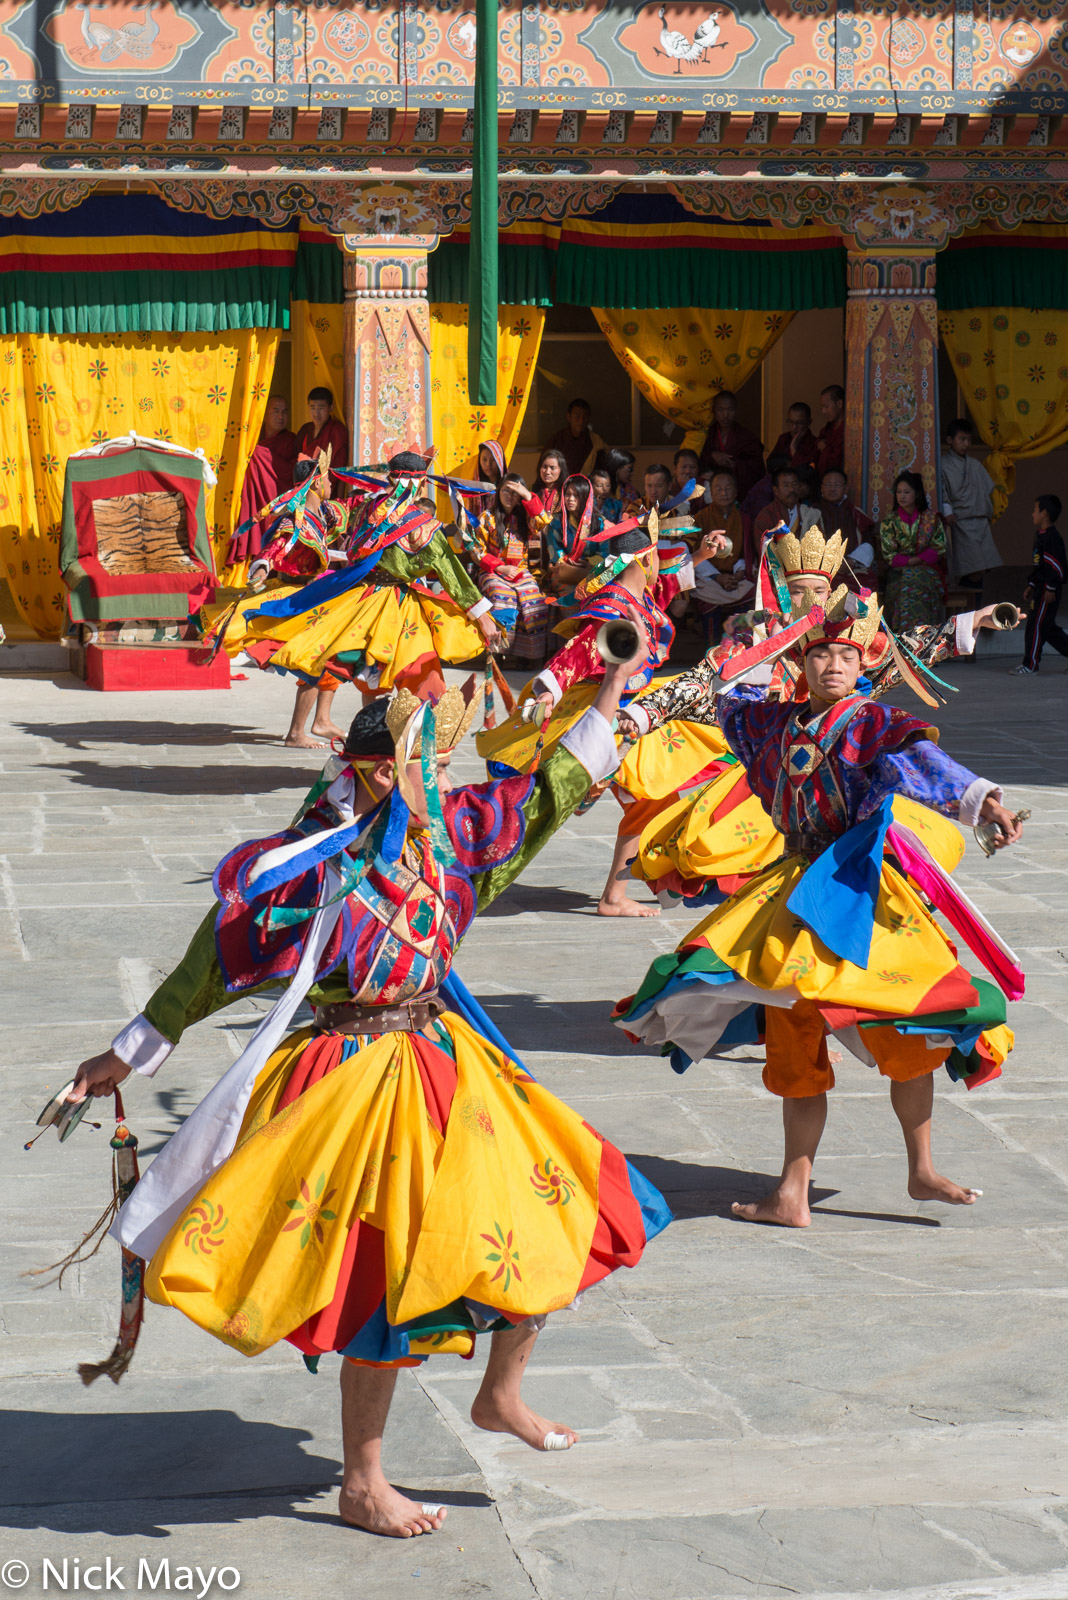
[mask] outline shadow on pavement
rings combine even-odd
[[[62,764],[50,764],[37,770],[68,773],[72,784],[106,791],[135,792],[150,798],[155,794],[180,795],[195,798],[272,792],[285,788],[308,790],[316,779],[322,762],[317,760],[307,765],[259,767],[243,761],[227,767],[166,766],[155,763],[151,765],[115,766],[93,761],[74,761]]]
[[[563,1055],[634,1057],[638,1051],[610,1021],[611,1003],[605,1000],[558,1002],[527,994],[476,995],[479,1002],[518,1054],[530,1050]],[[649,1064],[654,1071],[663,1067],[658,1058],[649,1056]]]
[[[774,1187],[779,1174],[760,1173],[743,1169],[696,1165],[658,1157],[627,1152],[627,1159],[652,1183],[658,1188],[679,1220],[711,1216],[731,1217],[731,1204],[736,1201],[744,1203],[760,1199]],[[813,1202],[831,1198],[840,1191],[815,1187],[811,1190]]]
[[[85,719],[65,724],[21,722],[13,725],[20,731],[34,737],[48,739],[72,749],[85,749],[100,743],[125,743],[143,746],[181,745],[216,746],[233,743],[279,745],[284,734],[284,727],[278,735],[249,727],[222,722],[178,723],[149,720],[104,720],[92,722]]]
[[[167,1536],[170,1524],[236,1523],[248,1518],[250,1500],[261,1514],[264,1500],[292,1505],[337,1484],[341,1471],[337,1459],[313,1455],[302,1446],[312,1437],[306,1430],[244,1419],[227,1410],[85,1413],[0,1410],[0,1437],[5,1441],[0,1472],[0,1514],[6,1527]]]
[[[563,913],[575,911],[587,912],[597,903],[591,895],[575,890],[527,884],[512,885],[497,901],[479,915],[486,918],[503,918],[538,912]]]

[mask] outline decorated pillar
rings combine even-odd
[[[379,464],[403,449],[428,450],[432,444],[430,369],[431,336],[427,292],[427,256],[438,240],[435,234],[380,233],[373,235],[344,234],[344,293],[345,410],[351,429],[353,462],[362,465]]]
[[[885,190],[853,212],[847,244],[846,381],[846,466],[855,499],[877,520],[891,510],[894,480],[903,470],[921,473],[931,505],[938,505],[940,428],[937,380],[938,329],[935,296],[935,253],[945,245],[950,221],[921,189],[903,186]]]

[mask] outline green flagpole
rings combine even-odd
[[[476,34],[474,96],[474,127],[469,278],[468,391],[471,406],[496,405],[497,397],[498,261],[498,125],[497,0],[475,0]]]

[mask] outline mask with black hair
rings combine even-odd
[[[409,451],[399,453],[388,459],[387,464],[388,469],[391,473],[409,476],[423,476],[427,470],[428,460],[425,456]]]
[[[344,753],[347,758],[374,761],[393,758],[395,753],[394,739],[387,725],[388,697],[382,696],[375,699],[360,711],[353,720],[345,740]]]

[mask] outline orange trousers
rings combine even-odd
[[[813,1002],[801,1000],[788,1009],[768,1006],[765,1011],[766,1064],[762,1075],[766,1089],[783,1098],[805,1098],[832,1090],[836,1081],[829,1057],[823,1018]],[[900,1034],[891,1024],[863,1030],[861,1038],[876,1061],[880,1074],[896,1082],[906,1082],[929,1074],[942,1065],[950,1051],[950,1046],[929,1049],[925,1036]]]

